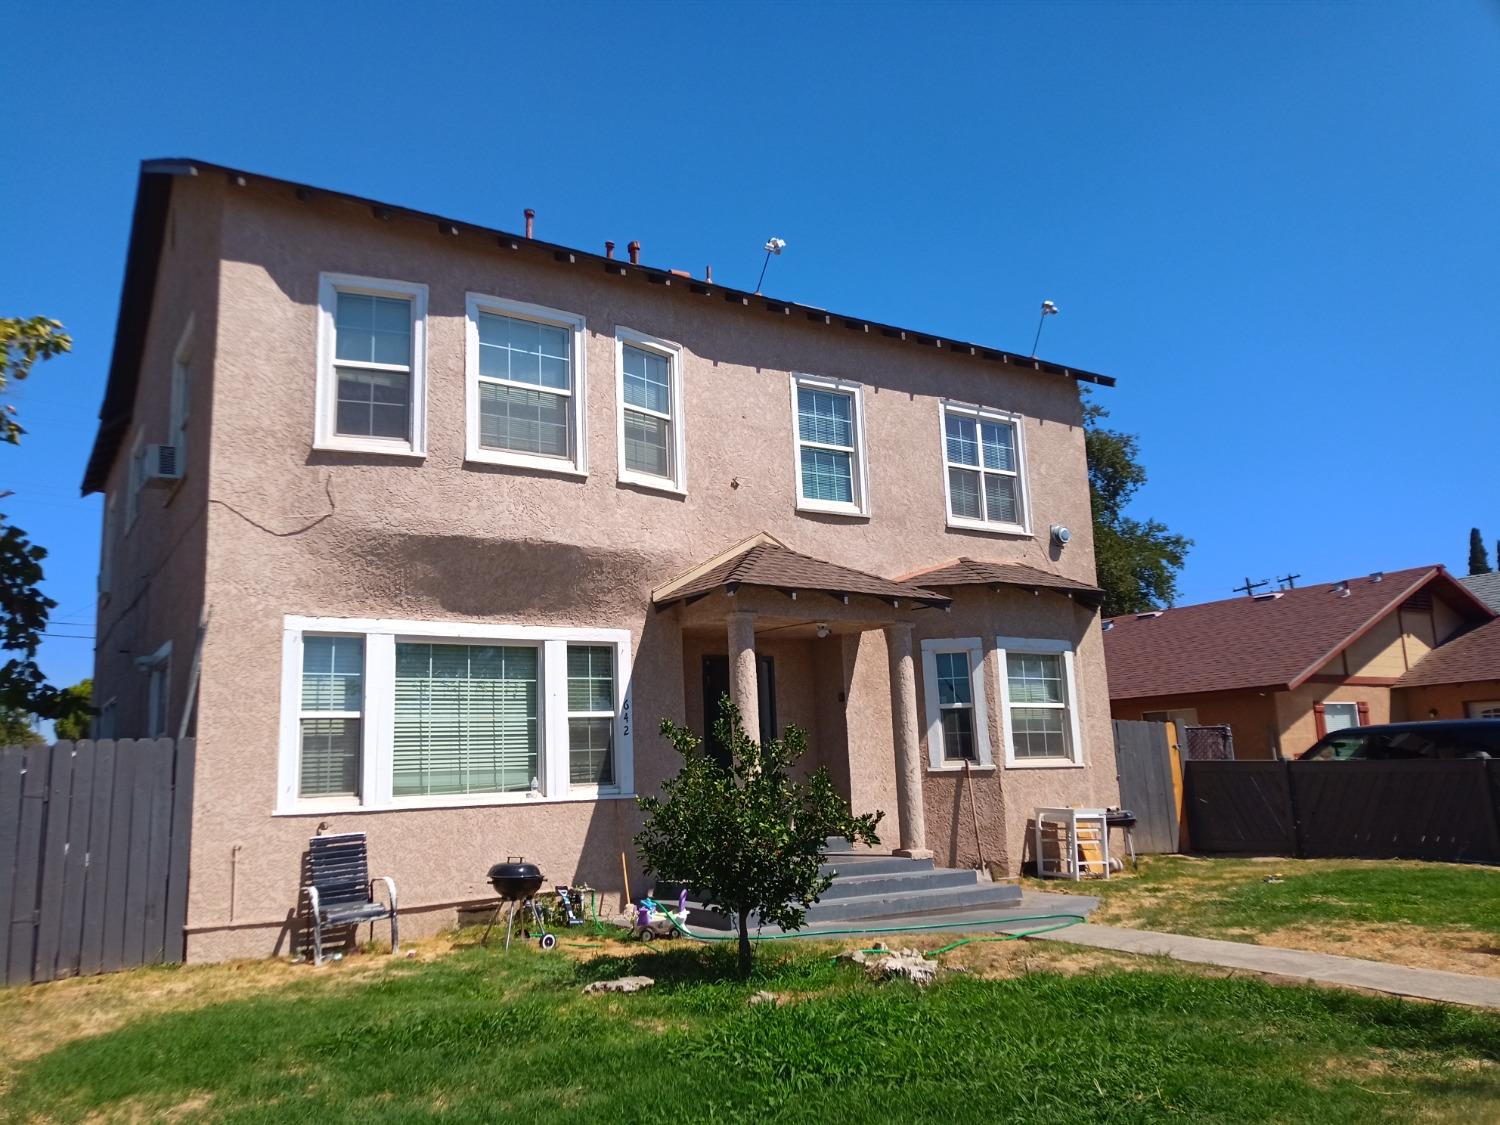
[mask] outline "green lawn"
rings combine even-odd
[[[224,966],[135,973],[97,984],[77,981],[0,994],[0,1050],[40,1041],[44,1049],[0,1071],[0,1118],[14,1120],[411,1121],[438,1114],[447,1121],[655,1121],[675,1120],[1144,1122],[1173,1117],[1186,1121],[1494,1120],[1500,1113],[1500,1016],[1332,991],[1145,967],[1047,945],[966,946],[968,973],[943,975],[931,989],[869,984],[853,966],[830,963],[828,946],[765,949],[751,983],[730,981],[731,953],[680,944],[649,948],[597,942],[549,954],[461,947],[421,962],[359,957],[322,971],[298,966],[246,967],[246,981]],[[584,982],[634,972],[655,976],[656,989],[632,996],[582,996]],[[756,989],[772,989],[788,1003],[749,1006]],[[177,988],[182,1004],[152,1008],[166,987]],[[78,1005],[92,1004],[102,1027],[79,1020]],[[986,979],[1001,959],[1014,976]]]
[[[1489,867],[1407,861],[1274,859],[1270,860],[1208,859],[1180,856],[1142,856],[1139,874],[1079,884],[1026,880],[1038,889],[1075,891],[1100,897],[1103,905],[1090,921],[1201,936],[1310,948],[1486,974],[1500,974],[1500,870]]]

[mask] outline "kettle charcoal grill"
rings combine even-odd
[[[487,874],[487,879],[500,899],[485,930],[481,944],[486,944],[502,909],[508,908],[505,948],[510,949],[514,920],[518,907],[523,916],[530,914],[540,948],[550,950],[556,946],[556,936],[547,932],[542,910],[534,897],[545,881],[544,875],[535,864],[525,862],[523,856],[508,856],[505,862],[492,865]],[[531,937],[534,931],[527,929],[524,936]]]

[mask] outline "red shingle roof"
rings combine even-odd
[[[1368,577],[1348,580],[1348,596],[1340,596],[1337,582],[1284,591],[1275,597],[1246,597],[1169,609],[1156,617],[1134,616],[1114,618],[1104,635],[1111,699],[1139,698],[1260,687],[1293,688],[1420,587],[1436,578],[1458,591],[1463,589],[1438,566],[1387,573],[1379,583]]]
[[[965,585],[1009,585],[1027,588],[1055,589],[1084,595],[1086,600],[1096,603],[1103,593],[1097,587],[1022,564],[988,562],[961,556],[952,562],[904,576],[927,587],[936,588]]]
[[[1400,688],[1437,684],[1459,683],[1487,680],[1500,680],[1500,617],[1433,650],[1397,681],[1395,686]]]
[[[720,588],[738,585],[762,586],[787,590],[806,590],[840,594],[857,594],[943,606],[950,601],[946,596],[908,583],[890,580],[820,560],[771,542],[759,542],[679,586],[666,588],[657,595],[657,604],[662,605],[708,593]]]

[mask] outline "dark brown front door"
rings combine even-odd
[[[730,692],[728,655],[705,655],[703,660],[704,744],[709,754],[722,764],[728,765],[727,750],[716,737],[713,728],[719,716],[719,701]],[[763,742],[777,736],[774,662],[772,657],[757,654],[757,669],[760,731]]]

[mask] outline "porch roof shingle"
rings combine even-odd
[[[805,555],[775,542],[759,541],[752,544],[684,582],[671,584],[657,591],[653,599],[659,607],[703,596],[718,589],[742,585],[823,592],[838,595],[866,595],[888,600],[904,600],[931,606],[946,606],[950,600],[946,596],[909,583],[890,580]]]
[[[1398,688],[1495,680],[1500,680],[1500,618],[1497,618],[1432,650],[1398,680],[1394,686]]]
[[[951,562],[903,576],[931,588],[968,585],[1006,585],[1032,589],[1051,589],[1079,595],[1088,604],[1098,605],[1104,593],[1098,587],[1023,564],[1006,562],[990,562],[962,556]]]

